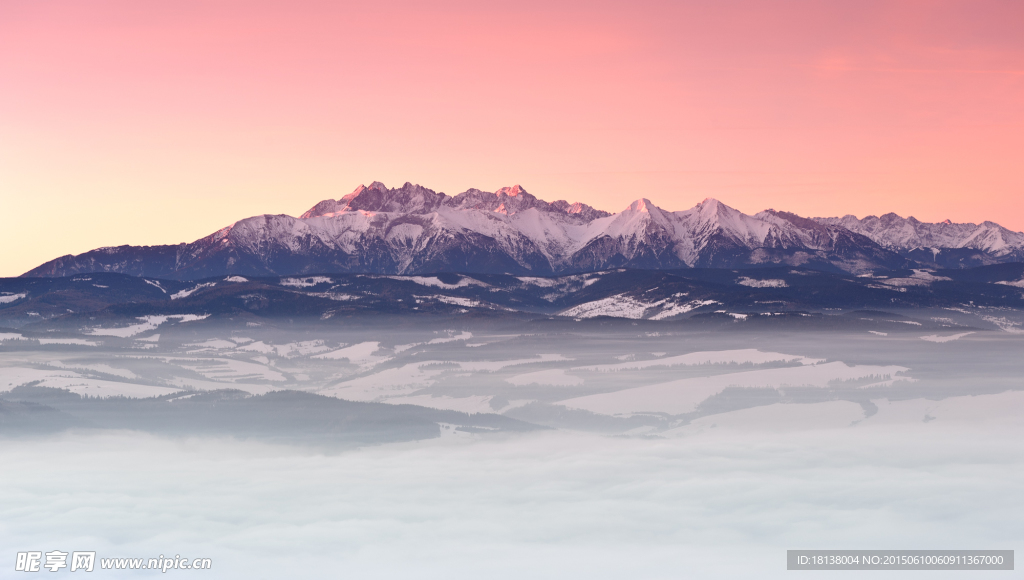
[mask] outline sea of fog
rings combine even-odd
[[[1024,440],[1020,422],[1004,414],[1002,422],[957,421],[815,429],[752,429],[722,426],[666,439],[638,439],[556,431],[493,438],[461,435],[333,453],[224,438],[169,439],[121,432],[63,435],[6,443],[0,451],[5,473],[0,491],[0,542],[10,571],[15,550],[96,550],[100,557],[211,557],[214,567],[207,571],[171,570],[168,574],[224,578],[695,578],[850,577],[851,572],[785,572],[786,549],[1016,549],[1024,539]],[[145,577],[160,572],[95,571],[97,577]],[[907,572],[862,572],[873,577],[906,577]],[[983,572],[984,577],[1011,577],[1013,572]],[[1020,415],[1022,399],[1007,400]]]
[[[91,420],[134,409],[117,397],[169,397],[162,405],[174,406],[207,389],[234,388],[244,397],[290,389],[340,399],[449,412],[497,413],[544,428],[532,431],[468,430],[441,423],[430,436],[402,442],[337,445],[244,436],[76,427],[43,434],[8,431],[0,439],[0,568],[13,571],[17,551],[96,551],[95,578],[154,577],[158,570],[100,570],[101,558],[210,558],[211,570],[169,570],[167,574],[214,578],[623,578],[924,577],[922,572],[786,572],[786,549],[1018,549],[1024,539],[1024,338],[1019,333],[984,331],[826,332],[765,329],[755,333],[655,331],[625,325],[578,332],[534,328],[356,329],[222,327],[171,321],[125,336],[97,333],[43,340],[10,332],[0,343],[0,400],[31,388],[61,389],[90,397]],[[970,572],[928,572],[928,577],[970,577]],[[985,571],[983,578],[1013,577],[1013,572]],[[33,409],[31,400],[3,409]]]

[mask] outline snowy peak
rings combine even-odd
[[[499,197],[504,196],[512,197],[516,197],[527,192],[519,185],[517,184],[510,187],[503,187],[496,191],[495,195]]]
[[[678,219],[672,214],[656,206],[648,198],[641,198],[631,203],[628,207],[613,218],[610,224],[615,224],[616,231],[620,237],[624,236],[631,239],[647,239],[653,236],[669,239],[676,237],[676,223]],[[656,242],[646,240],[650,244]]]
[[[494,192],[495,199],[498,203],[497,207],[492,211],[508,215],[512,215],[529,209],[536,208],[546,209],[548,205],[545,201],[539,200],[517,184],[510,187],[503,187]]]
[[[374,181],[368,187],[362,184],[361,184],[351,193],[343,197],[342,199],[351,200],[356,198],[364,192],[369,190],[374,192],[383,193],[388,191],[386,185],[378,181]]]
[[[437,211],[441,207],[467,211],[474,210],[512,216],[530,209],[564,215],[581,222],[588,222],[611,214],[578,202],[572,204],[563,200],[549,203],[535,197],[520,185],[505,186],[492,193],[472,188],[453,197],[407,182],[401,188],[389,189],[382,182],[374,181],[370,186],[360,185],[351,193],[337,200],[323,200],[300,216],[300,220],[318,217],[334,217],[349,212],[359,211],[375,213],[381,212],[403,214],[426,214]]]
[[[549,204],[528,193],[525,189],[518,185],[504,187],[492,193],[479,190],[474,188],[460,194],[446,201],[446,206],[464,210],[472,209],[500,213],[507,215],[512,215],[536,207],[545,207]]]
[[[869,215],[861,220],[850,214],[840,218],[812,218],[818,223],[840,226],[848,230],[866,236],[883,247],[899,252],[908,252],[918,249],[945,249],[972,250],[989,254],[992,258],[1012,257],[1017,256],[1024,260],[1024,233],[1011,231],[993,222],[987,221],[981,224],[965,223],[955,223],[948,220],[936,223],[921,222],[913,217],[904,218],[894,213],[888,213],[878,217]]]
[[[397,212],[418,214],[431,212],[436,209],[447,196],[416,184],[406,182],[401,188],[389,189],[381,182],[375,181],[368,187],[361,185],[351,193],[336,201],[326,200],[319,203],[301,216],[302,219],[317,217],[330,217],[344,211],[386,212]]]
[[[419,214],[432,212],[442,203],[447,196],[416,184],[406,182],[401,188],[389,189],[379,182],[373,182],[370,187],[357,195],[353,195],[348,204],[349,209],[371,212],[395,212]]]
[[[754,215],[756,218],[776,223],[785,222],[799,228],[815,231],[827,231],[828,227],[809,218],[805,218],[789,212],[768,209]]]
[[[598,210],[588,205],[579,202],[571,203],[564,200],[557,200],[549,205],[550,211],[558,213],[563,213],[577,218],[583,222],[590,222],[594,220],[612,215],[611,213],[602,210]]]
[[[690,210],[698,217],[699,221],[718,225],[730,229],[738,227],[742,229],[748,229],[744,223],[754,218],[735,209],[713,198],[707,198],[699,203]]]
[[[707,198],[682,214],[688,215],[689,226],[697,249],[707,248],[711,251],[724,251],[728,248],[733,250],[761,248],[769,236],[771,225],[755,217],[743,213],[713,198]]]
[[[631,212],[649,212],[651,207],[654,205],[649,200],[645,198],[641,198],[632,202],[624,211]]]
[[[718,214],[721,215],[728,215],[743,214],[740,211],[714,198],[708,197],[693,207],[703,214],[708,215]]]
[[[503,187],[492,193],[475,189],[470,189],[445,201],[445,206],[460,210],[477,210],[502,214],[508,216],[513,216],[532,209],[542,212],[560,214],[575,218],[579,221],[588,222],[601,217],[606,217],[610,214],[579,202],[571,203],[561,200],[549,203],[534,196],[519,185]]]

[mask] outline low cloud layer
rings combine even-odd
[[[203,577],[544,578],[783,577],[786,549],[839,548],[1015,548],[1024,538],[1024,438],[1020,424],[944,423],[936,421],[780,433],[712,427],[674,439],[628,439],[554,432],[484,439],[465,435],[330,454],[298,448],[224,439],[175,440],[121,432],[6,441],[0,449],[0,462],[7,467],[0,488],[0,542],[9,552],[0,556],[11,567],[16,550],[98,550],[99,556],[154,557],[160,554],[213,558],[214,570]],[[109,576],[132,577],[120,570]]]

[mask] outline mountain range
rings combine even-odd
[[[22,275],[26,277],[58,277],[104,272],[177,280],[194,280],[226,275],[267,276],[343,273],[402,275],[450,272],[550,276],[593,272],[619,268],[662,270],[696,268],[757,268],[787,266],[857,274],[913,268],[963,268],[1024,261],[1024,235],[988,221],[981,224],[925,223],[891,213],[878,217],[807,218],[772,208],[750,216],[710,198],[685,211],[666,211],[642,197],[615,215],[580,203],[542,201],[518,185],[491,192],[471,189],[452,197],[409,182],[396,189],[375,181],[337,200],[324,200],[300,216],[264,215],[246,218],[194,242],[175,245],[109,247],[57,258]]]

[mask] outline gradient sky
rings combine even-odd
[[[580,201],[614,212],[641,196],[668,210],[686,209],[709,195],[750,214],[772,206],[806,215],[879,214],[891,211],[929,221],[995,221],[1019,231],[1024,223],[1024,1],[834,1],[503,2],[140,0],[0,0],[0,275],[17,275],[51,258],[107,245],[175,243],[194,240],[238,219],[261,213],[300,214],[321,199],[339,197],[375,179],[394,187],[408,181],[452,194],[474,187],[489,190],[518,183],[542,199]]]

